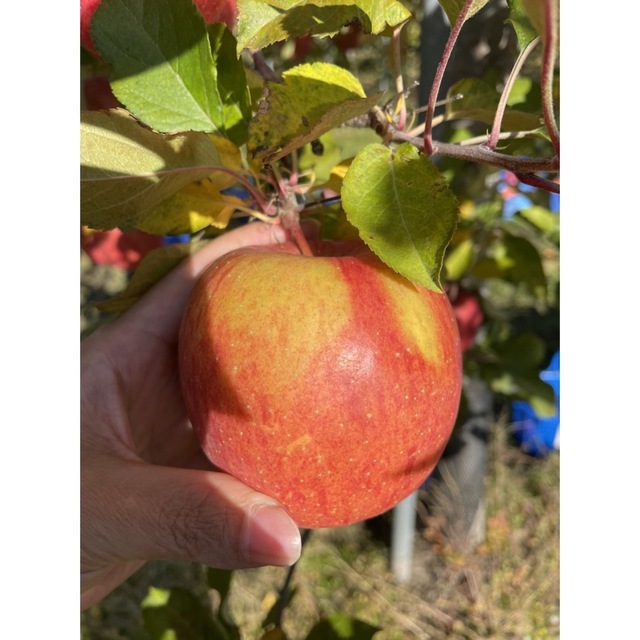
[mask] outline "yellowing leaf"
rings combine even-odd
[[[356,0],[349,2],[341,0],[238,0],[239,19],[238,24],[238,54],[245,48],[257,50],[277,42],[308,34],[319,36],[328,36],[336,34],[343,26],[356,20],[362,25],[365,32],[377,34],[388,31],[410,19],[412,14],[397,0]]]
[[[211,180],[207,179],[188,185],[172,196],[161,203],[136,227],[148,233],[159,235],[167,235],[192,234],[208,226],[212,226],[222,229],[226,227],[237,205],[244,204],[239,198],[222,194]]]
[[[353,157],[340,163],[333,167],[330,173],[329,178],[326,182],[318,186],[330,190],[336,193],[340,193],[342,188],[343,181],[353,160]]]
[[[265,96],[260,103],[257,115],[250,124],[248,147],[255,157],[267,162],[273,162],[354,117],[368,111],[378,102],[381,93],[367,98],[359,81],[349,71],[332,64],[319,62],[296,66],[283,74],[283,83],[268,83]]]
[[[216,134],[209,134],[209,138],[214,144],[218,153],[220,161],[220,165],[225,168],[240,173],[244,173],[241,151],[231,140]],[[211,174],[208,178],[218,189],[222,190],[233,185],[236,181],[233,175],[222,171],[218,171]]]
[[[97,229],[133,226],[162,201],[193,181],[204,178],[221,162],[216,147],[206,134],[193,132],[175,135],[161,134],[142,126],[122,108],[108,111],[85,111],[81,115],[81,224]]]

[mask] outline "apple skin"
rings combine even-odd
[[[179,374],[187,412],[204,452],[215,466],[279,501],[301,528],[320,528],[346,525],[382,514],[418,488],[433,470],[451,434],[459,406],[462,372],[460,344],[456,321],[447,296],[417,286],[393,272],[363,245],[325,242],[314,244],[315,257],[302,256],[293,244],[239,249],[221,258],[206,270],[194,287],[181,326],[179,338]]]
[[[194,0],[194,2],[207,24],[220,23],[224,23],[232,30],[237,19],[237,9],[236,0]],[[102,0],[80,0],[81,21],[80,26],[80,36],[81,46],[96,57],[100,57],[96,49],[91,36],[91,23],[94,13]]]

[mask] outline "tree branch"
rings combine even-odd
[[[487,164],[508,170],[514,173],[530,174],[538,171],[549,172],[557,172],[559,168],[559,159],[555,156],[551,158],[534,158],[527,156],[513,156],[496,152],[483,145],[466,146],[436,141],[433,145],[432,154],[437,154],[449,157],[478,163]],[[411,143],[422,151],[423,140],[400,132],[393,132],[392,141]]]

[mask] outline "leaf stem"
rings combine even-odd
[[[520,53],[506,83],[503,91],[496,111],[490,136],[485,145],[488,149],[495,150],[499,139],[501,126],[510,93],[524,63],[532,51],[539,42],[539,38],[534,38]]]
[[[395,110],[395,114],[398,118],[396,124],[398,130],[403,131],[405,127],[407,114],[406,103],[406,99],[404,93],[404,84],[402,72],[401,57],[401,40],[400,38],[402,26],[393,28],[391,55],[391,62],[395,77],[395,84],[397,96],[397,102]]]
[[[432,138],[432,123],[436,101],[447,65],[462,27],[467,18],[474,0],[466,0],[454,24],[446,44],[444,51],[437,68],[428,101],[425,119],[424,141],[422,146],[425,153],[430,156],[434,153]]]

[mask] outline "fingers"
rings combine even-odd
[[[221,473],[160,467],[126,461],[118,462],[110,461],[100,473],[95,470],[83,483],[82,520],[84,591],[100,589],[100,582],[109,566],[153,559],[178,559],[194,561],[216,568],[237,569],[268,565],[289,566],[297,560],[301,550],[300,533],[296,524],[276,501],[251,489],[231,476]]]

